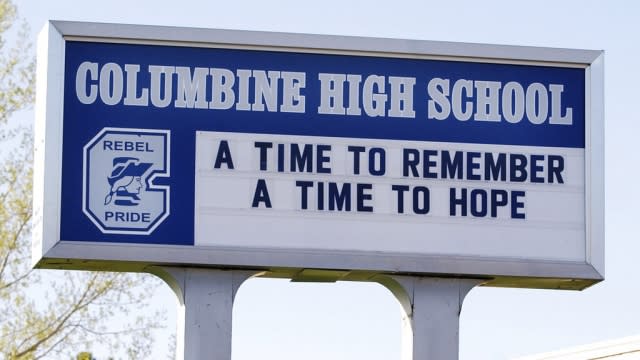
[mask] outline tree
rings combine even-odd
[[[131,316],[147,305],[148,294],[160,281],[150,275],[96,272],[32,270],[30,266],[30,245],[32,173],[32,128],[16,119],[15,113],[32,105],[34,96],[34,61],[27,37],[26,25],[16,30],[17,15],[15,5],[9,0],[0,0],[0,357],[7,359],[71,358],[80,350],[89,349],[96,339],[111,352],[119,351],[132,359],[141,359],[149,356],[151,341],[150,331],[158,327],[163,319],[153,316]],[[13,42],[7,42],[8,38],[18,38]]]

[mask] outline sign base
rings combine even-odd
[[[240,285],[249,278],[260,275],[262,271],[252,270],[228,270],[197,268],[167,267],[153,267],[149,271],[164,280],[175,293],[179,300],[177,346],[177,359],[190,359],[231,360],[233,302]],[[413,276],[380,275],[372,279],[389,289],[401,304],[403,311],[403,360],[423,360],[432,359],[457,360],[459,351],[459,317],[464,299],[469,290],[487,280],[478,279],[421,277]]]

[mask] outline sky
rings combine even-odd
[[[640,72],[637,65],[640,53],[637,37],[640,32],[640,4],[633,1],[550,1],[472,1],[346,1],[330,0],[311,2],[280,0],[267,1],[121,0],[102,1],[42,0],[17,0],[20,14],[31,25],[32,39],[48,19],[88,21],[357,36],[605,50],[605,77],[606,281],[582,291],[560,291],[525,289],[478,288],[472,290],[465,300],[460,320],[460,359],[508,359],[603,340],[640,334],[640,288],[638,284],[640,244],[636,226],[639,213],[634,204],[640,201],[640,165],[634,147],[637,143]],[[360,283],[316,284],[292,283],[282,280],[253,279],[244,284],[238,295],[234,312],[233,360],[268,359],[360,359],[379,360],[400,359],[400,308],[392,295],[380,285]],[[169,312],[168,328],[175,326],[175,302],[169,289],[162,288],[153,300]],[[167,349],[162,340],[154,358]]]

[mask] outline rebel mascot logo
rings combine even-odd
[[[170,177],[170,131],[166,130],[104,128],[90,141],[84,146],[83,177],[83,211],[102,233],[113,234],[148,235],[167,218],[170,212],[169,201],[170,186],[155,184],[156,179]]]

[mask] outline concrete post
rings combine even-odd
[[[400,302],[404,311],[403,324],[403,360],[459,360],[459,318],[464,297],[474,287],[484,281],[476,279],[435,278],[425,277],[396,276],[380,276],[375,279],[390,290]]]
[[[223,270],[195,268],[163,267],[153,267],[150,272],[160,277],[173,289],[179,299],[177,341],[176,351],[178,360],[188,360],[192,359],[207,360],[231,360],[232,320],[233,301],[240,285],[249,278],[260,273],[255,271]]]

